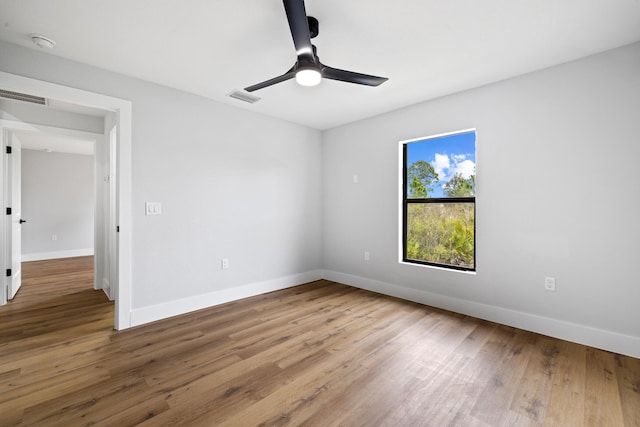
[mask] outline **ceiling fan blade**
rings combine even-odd
[[[289,70],[288,72],[282,75],[260,83],[250,86],[244,89],[245,91],[250,92],[265,88],[272,85],[286,81],[295,77],[295,71]]]
[[[388,78],[375,76],[338,69],[326,66],[323,66],[321,73],[323,78],[369,86],[378,86],[388,80]]]
[[[307,56],[313,59],[313,50],[305,7],[304,0],[283,0],[285,10],[297,55],[299,56]]]

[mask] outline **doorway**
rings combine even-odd
[[[5,199],[7,207],[6,234],[9,270],[6,275],[6,297],[2,303],[12,300],[21,286],[22,261],[35,261],[66,258],[79,256],[96,255],[95,270],[99,274],[94,281],[94,289],[102,289],[102,283],[111,283],[110,272],[105,266],[108,262],[106,231],[104,224],[110,218],[102,212],[112,212],[104,202],[110,200],[108,183],[102,181],[106,147],[101,134],[7,120],[1,120],[5,157]],[[11,110],[12,103],[3,102],[3,108]]]
[[[130,205],[131,187],[131,102],[124,100],[2,72],[0,72],[0,88],[14,92],[32,94],[46,98],[55,99],[69,104],[98,109],[113,113],[113,119],[109,131],[115,127],[116,130],[114,134],[117,148],[115,184],[108,187],[116,192],[110,195],[116,206],[116,230],[108,235],[116,236],[108,252],[116,254],[108,269],[116,275],[111,284],[110,297],[116,301],[114,324],[115,329],[125,329],[130,327],[131,297],[131,209]],[[0,195],[5,204],[9,202],[7,161],[9,153],[2,151],[2,173],[0,173]],[[8,243],[7,233],[3,232],[0,243],[0,271],[8,270],[10,249]],[[6,122],[0,126],[5,146],[12,131]],[[7,230],[8,222],[7,215],[2,215],[0,226],[3,231]],[[3,274],[2,292],[5,299],[8,280]]]

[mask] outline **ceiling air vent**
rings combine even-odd
[[[260,100],[261,98],[243,91],[239,90],[233,90],[232,92],[227,95],[228,96],[242,101],[247,102],[252,104]]]
[[[5,90],[0,89],[0,97],[10,99],[28,102],[42,105],[46,105],[46,99],[42,97]]]

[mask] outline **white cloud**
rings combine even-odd
[[[454,154],[450,155],[446,154],[435,153],[435,158],[432,165],[438,174],[439,180],[441,183],[445,183],[449,180],[456,174],[460,174],[463,178],[468,179],[470,176],[475,174],[475,162],[466,158],[470,155],[466,154]]]
[[[457,173],[461,174],[463,178],[468,179],[470,176],[475,174],[475,163],[470,160],[464,160],[458,163],[456,162],[453,168],[452,175]]]
[[[450,167],[450,160],[448,155],[444,154],[435,153],[435,159],[433,167],[438,174],[440,181],[445,180],[447,172]]]

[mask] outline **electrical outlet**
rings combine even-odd
[[[225,270],[229,268],[229,259],[225,259],[227,258],[221,260],[221,267],[224,271]]]
[[[51,240],[53,241],[57,241],[58,237],[56,234],[54,234],[51,236]]]
[[[370,253],[367,251],[365,251],[364,254],[364,259],[365,261],[369,261],[370,259]]]
[[[556,289],[555,277],[545,277],[545,281],[544,284],[545,290],[551,291],[555,291]]]

